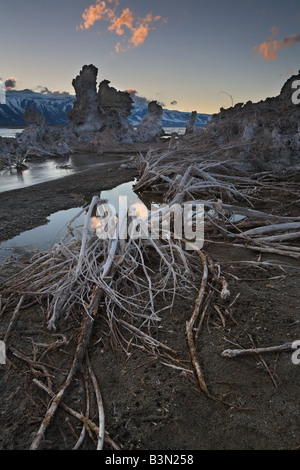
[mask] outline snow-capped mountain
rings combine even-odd
[[[6,104],[0,104],[0,126],[25,126],[25,123],[22,117],[26,108],[34,109],[45,116],[47,124],[52,125],[58,125],[67,124],[66,112],[71,111],[75,97],[67,94],[53,93],[46,94],[44,93],[37,93],[27,89],[22,91],[12,90],[6,92]]]
[[[163,109],[162,122],[162,127],[185,127],[187,122],[190,117],[190,113],[173,110]],[[141,106],[135,103],[134,102],[132,113],[128,118],[128,122],[134,126],[138,125],[143,117],[147,114],[147,106]],[[198,114],[196,120],[196,127],[204,127],[210,119],[212,115],[204,114]]]
[[[20,91],[14,90],[6,91],[6,104],[0,104],[0,127],[16,126],[21,127],[26,126],[22,117],[26,108],[35,109],[40,113],[45,116],[48,125],[63,125],[68,123],[66,113],[72,109],[76,97],[65,93],[38,93],[31,90],[26,90]],[[162,123],[163,127],[185,127],[186,123],[190,116],[190,113],[173,110],[164,109],[162,119]],[[141,105],[135,102],[132,111],[127,121],[134,126],[138,125],[143,117],[147,114],[147,105]],[[196,125],[200,127],[205,126],[212,116],[206,114],[197,114]]]

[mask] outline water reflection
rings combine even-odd
[[[74,154],[67,157],[52,159],[47,159],[41,158],[25,161],[28,168],[20,173],[14,168],[0,171],[0,192],[23,188],[51,180],[63,178],[63,177],[92,169],[97,169],[101,168],[106,169],[118,166],[131,158],[130,155],[122,155],[109,154],[105,155],[89,154]]]
[[[0,244],[0,264],[2,264],[12,255],[20,256],[25,253],[37,249],[41,251],[49,249],[65,235],[66,231],[66,225],[83,209],[78,207],[73,209],[58,211],[50,216],[47,223],[32,230],[26,231],[11,239]],[[128,200],[128,206],[132,204],[138,200],[138,196],[134,193],[133,188],[135,181],[123,184],[109,191],[104,191],[99,195],[101,199],[106,200],[115,207],[117,213],[118,212],[119,196],[127,196]],[[75,227],[84,225],[84,213],[76,219]],[[93,215],[96,216],[96,207]]]
[[[50,216],[47,223],[32,230],[26,231],[15,237],[0,244],[0,264],[2,264],[12,255],[23,258],[28,252],[35,250],[43,251],[49,249],[63,237],[66,233],[66,227],[69,222],[81,212],[82,208],[78,207],[73,209],[58,211]],[[122,195],[127,197],[127,205],[128,209],[138,202],[144,204],[149,211],[152,205],[159,205],[162,201],[161,196],[150,193],[136,193],[134,190],[135,180],[121,185],[111,190],[107,191],[102,191],[98,196],[103,200],[114,206],[117,215],[119,211],[119,199]],[[76,219],[75,227],[83,226],[85,214],[84,213]],[[98,217],[95,206],[93,217]]]
[[[26,256],[26,253],[31,252],[37,249],[41,251],[51,248],[54,244],[60,240],[65,233],[65,228],[67,223],[80,212],[81,208],[80,207],[67,210],[60,211],[51,215],[46,224],[24,232],[13,238],[0,244],[0,264],[2,264],[12,255],[19,257]],[[82,225],[84,222],[84,215],[82,214],[76,225]]]
[[[27,171],[25,170],[17,169],[17,176],[18,180],[20,183],[24,183],[24,180],[23,171]]]

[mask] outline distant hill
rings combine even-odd
[[[0,104],[0,127],[11,126],[25,126],[25,123],[22,117],[26,108],[34,109],[45,116],[48,125],[62,125],[67,123],[66,113],[72,109],[75,97],[67,94],[51,93],[52,94],[37,93],[26,89],[22,91],[13,90],[6,92],[6,104]]]
[[[39,93],[26,89],[21,91],[11,90],[6,92],[6,104],[0,104],[0,127],[18,126],[22,128],[25,124],[22,117],[26,108],[34,109],[45,116],[48,125],[63,125],[68,123],[66,113],[72,109],[76,97],[65,93]],[[190,113],[173,110],[164,109],[162,119],[162,123],[163,127],[185,127],[186,123],[190,116]],[[134,126],[138,125],[143,117],[147,114],[147,106],[135,103],[131,114],[127,121]],[[197,114],[196,126],[202,127],[206,125],[211,116],[207,114]]]
[[[162,119],[162,127],[185,127],[187,122],[190,117],[190,113],[173,110],[164,109]],[[138,125],[143,117],[147,114],[147,106],[141,106],[134,103],[134,107],[131,114],[128,119],[128,122],[134,126]],[[204,127],[211,118],[211,115],[205,114],[197,114],[196,125],[198,127]]]

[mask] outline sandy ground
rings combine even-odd
[[[217,400],[207,398],[200,390],[194,377],[154,361],[141,351],[134,351],[129,356],[120,350],[113,349],[101,319],[96,324],[89,350],[90,359],[102,391],[107,429],[111,438],[124,450],[290,450],[300,447],[299,418],[299,366],[292,362],[292,352],[253,355],[229,359],[221,356],[223,349],[240,347],[247,348],[273,346],[300,339],[299,317],[300,305],[300,261],[264,255],[259,261],[273,261],[275,265],[243,265],[240,261],[257,261],[259,256],[245,249],[230,250],[226,247],[207,243],[204,248],[215,262],[219,262],[231,292],[230,299],[222,300],[217,295],[204,322],[197,345],[197,355],[211,393]],[[12,353],[13,347],[31,359],[43,351],[36,343],[53,343],[52,333],[46,330],[43,314],[38,304],[22,311],[10,335],[7,365],[0,365],[0,450],[28,450],[47,408],[48,400],[45,392],[37,388],[32,379],[40,377],[41,373]],[[0,240],[8,239],[24,230],[40,225],[53,212],[87,203],[93,195],[134,178],[136,172],[124,169],[108,174],[91,172],[0,195]],[[178,297],[172,314],[166,311],[156,337],[176,350],[178,358],[189,368],[190,362],[184,326],[193,312],[195,298],[189,295]],[[72,449],[81,433],[82,424],[60,408],[47,433],[40,449]],[[43,358],[51,374],[54,389],[58,388],[69,370],[78,336],[78,319],[71,318],[63,330],[69,343],[62,351],[52,350]],[[64,400],[72,408],[85,413],[85,392],[84,369],[82,368]],[[0,320],[0,339],[4,339],[13,311],[5,311]],[[0,278],[5,278],[20,268],[18,261],[1,267]],[[90,418],[97,423],[97,410],[94,396],[91,390]],[[87,436],[82,446],[83,450],[95,449],[95,437]],[[105,449],[110,449],[109,444],[105,443]]]

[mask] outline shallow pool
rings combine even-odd
[[[66,233],[66,225],[82,210],[81,206],[73,209],[59,211],[50,215],[46,224],[24,232],[13,238],[0,244],[0,264],[2,264],[12,256],[22,258],[34,250],[44,251],[50,248],[62,238]],[[119,197],[126,196],[128,207],[138,201],[140,201],[139,195],[134,192],[133,188],[135,181],[122,184],[112,190],[100,192],[99,196],[101,199],[106,200],[115,207],[117,214],[119,206]],[[75,226],[82,226],[84,223],[84,213],[76,221]],[[148,205],[147,201],[142,202]]]
[[[14,169],[8,169],[0,171],[0,192],[23,188],[48,181],[63,178],[63,177],[92,169],[105,169],[114,168],[129,160],[131,157],[127,155],[107,155],[85,154],[74,154],[66,157],[53,159],[43,159],[26,162],[28,168],[21,172]],[[61,168],[61,166],[66,166],[66,168]]]

